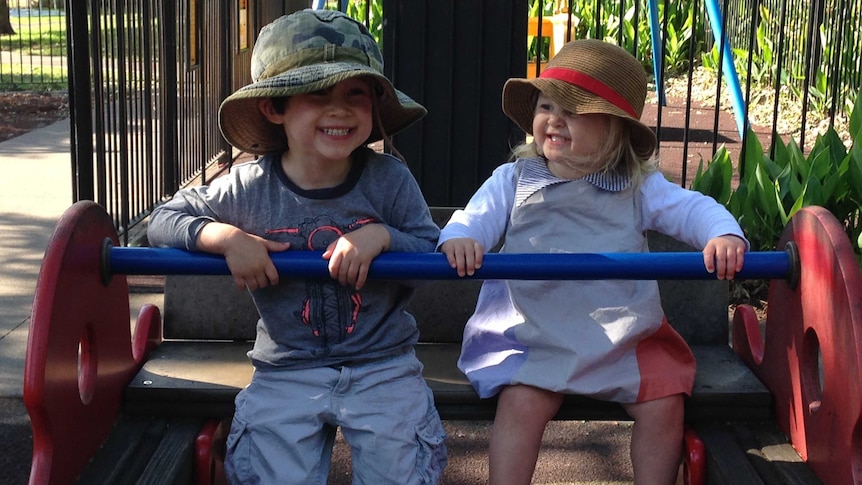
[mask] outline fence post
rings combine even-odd
[[[161,110],[163,118],[160,122],[160,126],[162,153],[158,162],[161,166],[163,177],[162,196],[175,193],[179,186],[179,157],[177,144],[178,132],[178,67],[177,57],[178,53],[176,9],[178,8],[174,2],[161,2],[161,16],[164,27],[160,30],[162,37],[160,41],[160,77],[162,81],[159,84],[162,91],[159,96],[162,104]]]
[[[95,200],[92,116],[89,59],[90,59],[88,25],[87,26],[89,2],[70,0],[66,0],[67,47],[70,124],[71,167],[73,175],[73,200]]]

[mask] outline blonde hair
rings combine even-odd
[[[597,172],[615,172],[627,175],[631,181],[633,187],[637,187],[644,178],[658,169],[658,159],[653,155],[639,155],[631,141],[629,124],[622,118],[609,114],[610,120],[608,135],[603,144],[595,154],[585,157],[583,161],[591,162],[597,159],[604,161]],[[532,140],[513,147],[511,152],[510,161],[519,158],[546,158],[540,152],[535,140]]]

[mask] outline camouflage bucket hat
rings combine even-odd
[[[287,149],[287,141],[282,126],[274,124],[265,118],[258,108],[258,101],[262,98],[291,96],[325,89],[351,77],[365,76],[374,80],[379,87],[377,100],[380,123],[386,135],[394,134],[422,118],[427,112],[424,107],[396,89],[383,73],[383,57],[375,41],[363,25],[338,11],[306,9],[280,18],[267,25],[260,31],[252,52],[251,67],[252,83],[238,90],[223,101],[219,111],[219,125],[224,138],[232,145],[248,153],[263,154]],[[383,135],[376,122],[367,143],[382,139]]]
[[[653,154],[657,145],[657,139],[652,129],[640,121],[647,92],[647,78],[645,70],[638,60],[623,48],[607,42],[595,39],[578,39],[568,43],[551,59],[538,79],[509,79],[503,87],[503,112],[528,134],[532,134],[532,123],[537,93],[540,91],[569,111],[577,114],[600,113],[613,115],[623,119],[629,124],[632,144],[638,156],[648,157]]]

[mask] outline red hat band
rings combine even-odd
[[[546,69],[541,73],[540,78],[560,80],[588,91],[604,99],[630,115],[633,119],[638,119],[639,117],[636,111],[627,100],[612,88],[601,81],[585,73],[568,68],[558,67],[551,67]]]

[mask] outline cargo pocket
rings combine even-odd
[[[417,452],[417,472],[422,484],[435,485],[440,482],[447,463],[447,452],[445,442],[446,434],[438,413],[433,403],[433,398],[429,389],[429,398],[428,411],[422,420],[417,424],[416,429],[419,448]]]
[[[226,476],[230,483],[247,483],[249,478],[253,477],[253,466],[251,462],[251,456],[247,422],[235,415],[226,442],[226,453],[224,467]]]

